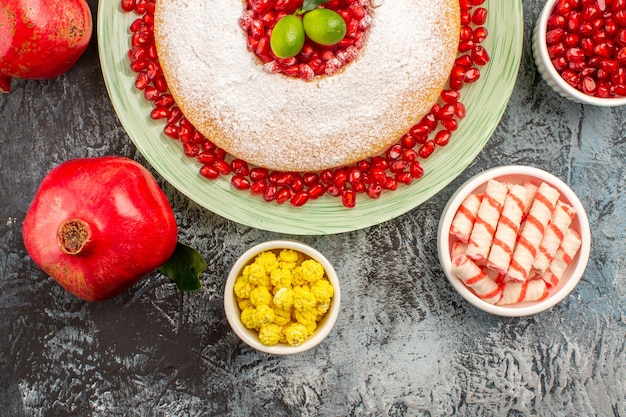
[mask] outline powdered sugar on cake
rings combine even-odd
[[[267,72],[254,54],[247,50],[245,35],[238,23],[245,5],[237,0],[204,1],[198,0],[158,0],[155,15],[155,34],[160,61],[173,95],[187,118],[209,139],[228,152],[253,164],[283,171],[306,171],[346,165],[383,151],[428,112],[444,85],[455,58],[458,39],[458,2],[437,0],[377,0],[377,7],[370,6],[372,17],[366,43],[354,61],[334,75],[319,77],[310,82]],[[456,4],[456,8],[443,6],[444,2]]]

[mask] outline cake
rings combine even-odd
[[[305,172],[348,165],[383,152],[429,112],[445,85],[456,57],[459,37],[459,0],[382,0],[367,4],[371,25],[356,58],[336,73],[315,77],[309,81],[266,71],[267,67],[248,47],[245,34],[239,23],[246,6],[242,1],[157,0],[154,18],[154,35],[160,63],[170,91],[186,118],[207,138],[234,157],[242,159],[251,164],[275,170]]]

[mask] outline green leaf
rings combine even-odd
[[[304,0],[303,6],[301,8],[297,10],[296,14],[303,14],[316,8],[325,3],[329,1],[330,0]]]
[[[198,251],[188,246],[178,242],[175,250],[172,256],[159,269],[160,272],[170,278],[177,286],[182,291],[195,291],[202,289],[202,284],[200,280],[200,276],[207,267],[207,263]]]

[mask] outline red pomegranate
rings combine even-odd
[[[0,92],[10,92],[11,78],[34,79],[49,79],[57,77],[70,69],[86,49],[91,38],[93,26],[90,9],[85,0],[0,0]]]
[[[142,166],[129,158],[111,156],[107,157],[74,159],[63,163],[55,168],[44,178],[26,215],[23,226],[23,239],[27,252],[35,263],[69,292],[86,301],[96,301],[112,297],[127,289],[148,274],[163,265],[172,255],[176,247],[178,230],[172,209],[166,197],[151,174]]]

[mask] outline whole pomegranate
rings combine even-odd
[[[93,27],[90,9],[85,0],[0,0],[0,92],[10,92],[11,78],[34,79],[49,79],[57,77],[71,68],[86,49],[91,38]]]
[[[86,301],[96,301],[112,297],[127,289],[143,277],[163,265],[176,250],[178,230],[172,209],[166,197],[151,174],[143,166],[128,158],[111,156],[95,158],[82,158],[66,161],[52,170],[43,180],[26,215],[23,226],[23,239],[27,252],[35,263],[69,292]]]

